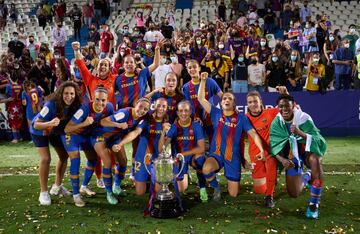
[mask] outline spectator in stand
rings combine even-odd
[[[236,22],[239,27],[243,27],[246,23],[247,25],[247,19],[244,13],[245,12],[240,11],[239,13],[239,17],[237,21],[238,22]]]
[[[109,29],[109,26],[105,23],[103,24],[102,25],[100,30],[100,42],[99,46],[100,52],[100,59],[104,59],[105,57],[109,57],[111,58],[113,53],[114,39],[113,35],[112,34]]]
[[[68,14],[70,17],[73,23],[74,31],[74,35],[75,41],[79,41],[81,40],[81,36],[80,32],[82,24],[82,18],[83,16],[81,11],[80,8],[79,9],[76,3],[75,5],[74,3],[73,8]]]
[[[307,78],[305,86],[306,90],[311,91],[318,91],[322,92],[326,91],[326,86],[324,91],[323,82],[325,78],[325,67],[324,65],[320,63],[320,54],[318,53],[314,53],[316,54],[313,54],[309,62],[308,67]]]
[[[219,19],[223,21],[224,23],[226,20],[226,7],[224,1],[225,0],[221,0],[221,1],[218,7],[218,15]]]
[[[50,65],[50,63],[53,57],[53,55],[50,50],[48,46],[49,45],[45,43],[41,43],[40,46],[40,52],[43,56],[44,58],[44,62],[49,65]],[[40,57],[40,56],[41,55],[37,56]]]
[[[44,1],[43,10],[45,11],[47,19],[47,22],[52,23],[52,19],[53,15],[52,7],[48,1],[46,1],[48,0]]]
[[[310,21],[307,21],[305,25],[305,28],[303,32],[303,54],[305,54],[305,63],[308,63],[310,58],[314,52],[318,52],[319,50],[317,42],[316,33],[317,32],[314,23]]]
[[[165,19],[165,25],[161,26],[161,32],[164,37],[164,38],[171,39],[172,39],[174,31],[174,28],[170,25],[169,24],[169,20],[167,19]]]
[[[276,52],[274,52],[269,59],[268,63],[266,65],[266,85],[268,89],[268,92],[277,92],[276,87],[279,86],[284,86],[286,83],[286,79],[284,66],[282,62],[280,61],[278,56]]]
[[[289,92],[298,91],[302,91],[303,87],[301,82],[302,80],[302,75],[301,58],[299,52],[296,50],[292,50],[291,53],[290,57],[290,61],[285,65],[285,75],[287,79],[286,84],[287,89]]]
[[[352,51],[355,55],[355,44],[359,37],[356,34],[356,25],[353,24],[349,25],[349,30],[348,34],[343,38],[346,39],[349,41],[350,47],[349,46],[350,51]]]
[[[352,71],[353,67],[352,69],[354,58],[354,53],[350,48],[350,43],[349,39],[345,38],[342,42],[342,47],[339,48],[335,50],[335,52],[333,56],[333,64],[335,64],[335,86],[336,90],[342,90],[340,89],[348,90],[350,87]]]
[[[210,73],[211,78],[215,81],[222,91],[223,91],[229,87],[229,68],[225,60],[221,55],[222,54],[218,51],[213,52],[215,53],[208,52],[207,54],[201,63],[202,66],[204,66],[210,70],[211,74]]]
[[[311,8],[308,6],[308,2],[309,1],[305,0],[303,6],[300,11],[300,21],[303,25],[304,24],[308,21],[311,20],[312,12]]]
[[[146,32],[145,25],[145,21],[143,16],[143,12],[139,12],[141,11],[137,12],[135,17],[136,23],[136,25],[140,32],[141,32],[144,36]]]
[[[265,65],[262,64],[258,62],[258,58],[257,55],[252,55],[250,58],[250,64],[248,67],[248,91],[250,91],[255,90],[259,92],[263,92],[265,91],[266,71]]]
[[[319,51],[322,56],[323,52],[323,49],[324,45],[328,32],[328,28],[326,24],[326,21],[323,16],[322,19],[319,21],[318,22],[316,29],[316,40],[319,50]],[[326,18],[326,15],[325,16]]]
[[[0,31],[4,30],[4,29],[6,26],[7,18],[8,14],[8,10],[7,6],[4,2],[4,0],[0,0]]]
[[[239,54],[236,61],[234,63],[234,67],[232,71],[231,78],[232,78],[231,85],[233,94],[234,93],[247,93],[248,91],[248,73],[247,69],[248,65],[247,62],[248,62],[245,58],[244,54]]]
[[[166,75],[170,72],[172,72],[172,70],[169,64],[167,64],[167,60],[165,56],[163,55],[161,55],[160,60],[160,66],[159,66],[153,71],[154,81],[155,89],[157,89],[165,87],[165,79]]]
[[[171,53],[170,56],[171,63],[170,64],[171,71],[177,76],[178,80],[180,79],[184,66],[178,62],[178,57],[175,53]]]
[[[284,10],[280,15],[280,29],[287,31],[290,29],[290,22],[293,17],[293,13],[289,4],[285,4]]]
[[[56,23],[56,27],[53,28],[52,33],[52,39],[54,50],[58,50],[60,51],[62,56],[65,56],[65,44],[67,40],[67,34],[62,24],[63,23],[59,21]]]
[[[18,15],[18,10],[16,8],[14,3],[11,3],[9,11],[9,16],[11,20],[15,23],[17,23]]]
[[[98,26],[100,26],[102,14],[103,0],[94,0],[93,3],[94,3],[93,7],[94,11],[94,15]]]
[[[354,60],[354,64],[356,68],[357,69],[353,69],[354,85],[354,89],[359,90],[360,88],[360,48],[357,49],[357,54]]]
[[[256,11],[256,7],[255,6],[251,6],[250,8],[250,12],[247,18],[248,18],[248,23],[249,21],[248,25],[255,24],[255,21],[259,19],[258,15]]]
[[[266,37],[261,37],[260,42],[260,47],[258,49],[257,54],[259,59],[259,63],[261,63],[265,65],[268,61],[270,56],[271,56],[271,49],[268,45],[268,42]]]
[[[264,34],[271,34],[275,33],[276,27],[276,15],[270,7],[266,9],[266,13],[264,17],[264,24],[263,26],[264,30]]]
[[[32,35],[30,35],[28,39],[28,44],[26,48],[28,48],[28,49],[30,53],[30,57],[31,57],[34,62],[35,60],[38,56],[39,51],[40,47],[39,46],[34,40],[34,36]]]
[[[248,4],[246,0],[239,0],[237,5],[237,9],[239,12],[243,12],[243,13],[247,12],[249,8]]]
[[[8,52],[10,52],[14,53],[15,57],[16,58],[20,58],[22,54],[23,50],[25,47],[24,43],[21,42],[18,38],[18,32],[14,31],[16,32],[13,32],[13,37],[11,41],[9,41],[8,46]]]
[[[163,39],[164,37],[162,33],[156,29],[155,25],[152,21],[149,25],[149,31],[146,32],[144,36],[143,40],[149,42],[149,41],[153,43],[157,42]]]
[[[326,40],[323,46],[323,57],[326,58],[322,60],[325,65],[325,78],[324,82],[326,86],[326,87],[330,86],[329,88],[330,90],[334,90],[334,65],[332,61],[333,61],[334,54],[336,49],[338,49],[340,43],[338,39],[334,35],[333,33],[330,33],[328,37],[326,37]]]
[[[27,76],[32,78],[36,81],[36,85],[40,86],[44,91],[44,95],[46,96],[50,94],[50,90],[49,85],[50,87],[50,81],[53,77],[50,67],[45,64],[44,60],[40,59],[42,58],[37,58],[33,66]]]
[[[88,35],[87,40],[88,43],[92,43],[96,46],[100,45],[99,44],[100,38],[100,34],[97,29],[95,24],[91,24],[90,27]]]
[[[41,27],[44,29],[45,29],[47,20],[47,14],[44,8],[43,4],[40,4],[36,12],[36,15],[38,19],[39,25]]]
[[[92,19],[94,18],[94,9],[92,5],[91,5],[89,1],[87,1],[82,7],[82,12],[84,23],[89,29],[92,23]]]
[[[53,10],[55,18],[55,21],[60,22],[62,22],[66,12],[66,9],[64,9],[64,5],[60,3],[60,0],[59,1],[59,3],[54,3],[53,6]]]

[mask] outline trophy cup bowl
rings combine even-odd
[[[174,178],[178,177],[182,171],[185,163],[183,154],[177,154],[175,158],[174,158],[164,150],[157,159],[153,160],[153,163],[156,181],[158,183],[161,185],[161,189],[156,195],[150,214],[152,217],[159,218],[171,218],[179,216],[181,213],[179,206],[174,193],[169,190],[168,185],[174,181]],[[144,164],[146,169],[149,174],[151,174],[146,165],[146,162],[150,162],[151,157],[150,153],[144,156]],[[174,174],[174,169],[175,165],[178,160],[182,161],[180,170],[179,170],[178,174]]]

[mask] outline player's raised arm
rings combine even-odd
[[[74,55],[75,59],[83,59],[83,57],[80,50],[80,43],[76,41],[72,43],[72,47],[74,51]]]
[[[160,154],[163,150],[163,146],[165,145],[166,146],[170,143],[171,139],[165,136],[169,129],[170,129],[171,125],[168,123],[164,123],[163,126],[163,130],[162,130],[160,138],[158,144],[158,151]]]
[[[208,73],[206,72],[202,72],[200,76],[201,79],[198,92],[198,100],[199,102],[207,113],[210,113],[211,109],[211,105],[205,97],[205,92],[206,80],[208,77]]]
[[[165,41],[164,39],[158,42],[157,43],[155,49],[155,54],[153,63],[148,67],[150,73],[152,73],[160,64],[160,50],[163,45]]]

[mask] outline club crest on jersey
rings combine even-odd
[[[236,118],[232,118],[231,121],[232,123],[236,123],[237,119]]]

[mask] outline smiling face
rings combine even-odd
[[[134,73],[135,71],[136,66],[134,58],[131,56],[126,56],[124,60],[124,68],[126,73]]]
[[[100,78],[103,79],[107,78],[108,74],[109,76],[110,70],[110,64],[108,60],[104,59],[103,59],[101,60],[100,61],[98,67],[98,73]]]
[[[280,113],[281,114],[285,121],[291,121],[293,117],[294,102],[293,104],[293,102],[286,99],[281,99],[278,104],[278,106]]]
[[[75,88],[70,86],[65,88],[64,89],[63,93],[62,95],[64,103],[68,106],[69,106],[74,102],[75,98]]]
[[[189,74],[191,77],[192,78],[198,78],[199,76],[200,70],[200,66],[198,65],[199,64],[193,61],[190,61],[187,66],[187,70]]]
[[[231,93],[224,93],[221,100],[221,106],[224,111],[231,111],[235,110],[235,96]]]
[[[146,115],[150,108],[150,103],[146,101],[142,101],[138,102],[135,106],[135,112],[136,118],[139,118],[144,116],[145,115]]]
[[[189,103],[185,102],[182,102],[178,104],[178,108],[177,113],[179,120],[184,123],[190,120],[191,112],[192,114],[191,108]]]
[[[165,82],[165,88],[166,90],[171,92],[175,92],[177,85],[177,78],[175,74],[171,73],[170,73],[166,75]]]
[[[162,98],[160,98],[156,100],[155,105],[155,109],[156,117],[159,118],[163,118],[165,116],[167,109],[168,106],[167,103],[166,99]]]
[[[262,109],[262,103],[261,99],[257,96],[249,96],[247,97],[247,101],[248,111],[253,115],[259,115],[261,113]]]
[[[108,94],[102,91],[97,91],[96,93],[95,91],[94,99],[94,103],[95,107],[98,112],[102,112],[104,109],[107,103],[108,99]]]

